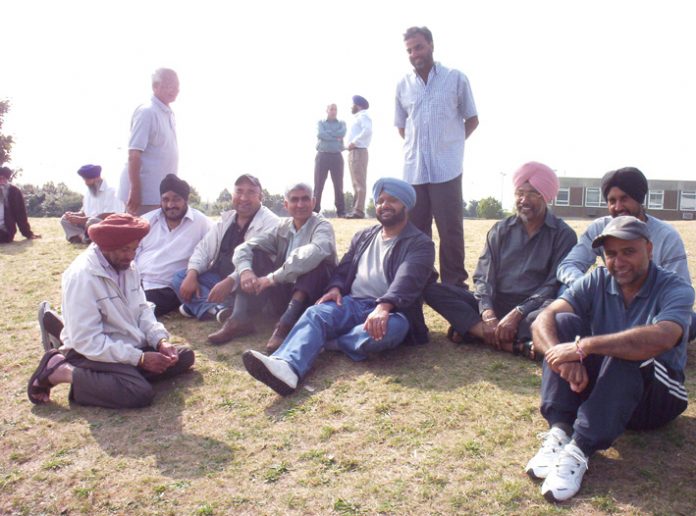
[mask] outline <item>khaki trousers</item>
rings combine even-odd
[[[357,148],[350,151],[348,155],[348,162],[352,180],[354,195],[353,214],[365,215],[366,186],[368,158],[368,148]]]

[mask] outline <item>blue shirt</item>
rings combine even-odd
[[[449,69],[436,62],[430,71],[427,83],[414,71],[405,76],[398,84],[396,92],[395,126],[405,130],[404,152],[405,150],[404,180],[412,184],[441,183],[453,179],[462,173],[465,139],[465,120],[478,115],[476,109],[468,79],[462,72]]]
[[[624,299],[619,286],[605,267],[599,267],[575,282],[560,297],[570,303],[576,314],[589,324],[592,335],[608,334],[615,333],[639,326],[652,325],[662,321],[671,321],[681,326],[683,333],[679,344],[654,358],[675,371],[683,372],[686,364],[686,351],[692,308],[694,301],[694,289],[675,273],[664,270],[651,262],[647,279],[629,306],[624,306]]]

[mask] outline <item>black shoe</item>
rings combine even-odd
[[[345,216],[346,219],[363,219],[365,218],[365,214],[351,213]]]

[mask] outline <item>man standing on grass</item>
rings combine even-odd
[[[275,229],[249,239],[236,248],[233,258],[235,269],[239,274],[241,290],[237,291],[234,307],[230,316],[220,330],[208,336],[209,343],[220,344],[256,331],[250,316],[260,311],[267,302],[281,315],[266,346],[268,353],[276,350],[307,307],[312,304],[321,296],[336,265],[336,247],[334,231],[329,221],[312,211],[315,203],[311,187],[304,183],[298,183],[289,187],[285,194],[285,207],[290,216],[282,219]]]
[[[349,219],[361,219],[365,217],[365,205],[367,189],[367,180],[368,150],[372,137],[372,122],[368,113],[369,103],[364,97],[357,95],[352,97],[353,104],[351,112],[354,116],[348,139],[348,160],[354,192],[354,201],[351,213],[345,217]]]
[[[138,271],[133,262],[138,245],[149,229],[148,221],[126,214],[114,214],[89,227],[88,232],[93,244],[75,259],[65,272],[62,279],[62,306],[65,325],[61,333],[62,347],[46,352],[28,383],[28,397],[32,403],[41,404],[49,401],[51,388],[64,382],[71,385],[70,398],[74,403],[111,408],[135,408],[150,405],[154,397],[154,391],[150,382],[175,376],[192,368],[195,359],[193,351],[188,348],[175,346],[169,342],[169,335],[162,324],[157,321],[145,297]]]
[[[153,96],[149,104],[140,106],[134,112],[131,123],[131,133],[128,148],[128,162],[121,175],[119,198],[125,203],[128,213],[140,215],[158,208],[160,202],[158,188],[161,181],[167,174],[178,174],[178,147],[174,114],[170,107],[171,103],[175,101],[179,93],[179,80],[175,71],[165,68],[160,68],[153,73],[152,80]]]
[[[559,182],[553,170],[541,163],[531,162],[519,168],[513,176],[517,214],[496,223],[488,233],[484,249],[474,274],[474,293],[460,286],[441,283],[429,285],[425,292],[425,301],[451,323],[447,337],[457,343],[466,340],[466,335],[482,340],[497,349],[534,358],[530,327],[539,309],[556,297],[559,285],[556,275],[557,266],[577,241],[576,233],[562,219],[552,214],[547,205],[558,194]]]
[[[87,227],[102,220],[111,214],[123,212],[124,205],[116,196],[115,190],[107,185],[106,181],[101,176],[101,166],[89,164],[81,167],[77,172],[82,178],[87,188],[84,195],[82,209],[78,212],[67,212],[61,217],[60,221],[68,241],[72,243],[81,243],[88,242],[87,233]]]
[[[173,278],[176,273],[186,267],[195,247],[213,226],[212,221],[203,213],[188,205],[190,190],[188,183],[169,173],[160,183],[161,207],[142,216],[150,225],[150,231],[143,239],[138,248],[135,261],[141,276],[147,300],[155,304],[155,315],[159,317],[179,308],[180,302],[176,292],[173,288]]]
[[[23,236],[30,241],[42,237],[32,232],[28,219],[23,196],[20,189],[10,183],[10,181],[13,175],[13,171],[7,167],[0,167],[0,243],[7,243],[12,242],[17,231],[18,226]]]
[[[444,67],[433,59],[434,44],[431,31],[426,27],[410,27],[403,36],[413,70],[398,83],[396,94],[395,125],[405,142],[404,179],[414,186],[417,196],[416,206],[409,215],[414,225],[428,236],[432,236],[432,221],[434,217],[440,237],[440,274],[442,283],[464,285],[468,276],[464,266],[464,243],[462,189],[462,171],[465,141],[477,128],[479,121],[468,79],[462,72]]]
[[[550,501],[566,501],[578,492],[591,455],[596,451],[608,448],[626,429],[649,430],[669,423],[686,409],[688,399],[684,386],[687,338],[694,298],[694,289],[679,276],[655,265],[651,259],[653,248],[648,225],[633,216],[618,216],[610,221],[592,243],[593,248],[603,247],[606,267],[598,267],[575,282],[537,318],[533,326],[534,347],[544,356],[541,396],[541,412],[549,425],[542,447],[526,466],[527,473],[534,478],[545,479],[540,491]]]
[[[330,173],[334,191],[334,199],[337,216],[342,218],[345,214],[345,203],[343,189],[344,162],[342,152],[344,148],[343,139],[346,133],[346,126],[344,122],[337,119],[337,104],[331,104],[327,106],[327,119],[318,121],[317,128],[317,154],[315,159],[314,180],[314,189],[316,202],[314,212],[321,213],[321,202],[323,190],[329,171]]]
[[[239,275],[232,261],[233,254],[238,245],[252,237],[266,233],[277,226],[279,219],[275,214],[261,204],[263,197],[262,188],[258,179],[250,174],[242,174],[235,182],[232,198],[232,210],[223,212],[220,219],[197,244],[188,262],[187,268],[174,275],[173,286],[182,304],[178,309],[184,317],[195,317],[200,320],[216,316],[219,322],[223,322],[224,316],[229,316],[234,299],[234,293],[239,285]]]
[[[377,181],[373,189],[378,225],[362,230],[354,236],[349,249],[335,271],[328,285],[328,290],[313,307],[308,308],[279,347],[270,357],[251,349],[243,354],[244,365],[252,376],[282,395],[291,394],[309,371],[323,348],[340,350],[356,361],[365,360],[369,354],[395,348],[405,341],[422,344],[428,340],[420,299],[423,289],[428,282],[435,280],[433,242],[408,221],[407,213],[415,204],[415,193],[410,184],[398,179],[384,178]]]
[[[688,283],[691,283],[685,247],[678,231],[670,224],[647,214],[644,205],[644,200],[648,191],[648,182],[642,172],[634,167],[626,167],[606,173],[603,178],[601,188],[609,212],[608,216],[601,217],[593,221],[581,236],[575,246],[558,267],[557,276],[565,289],[584,275],[602,254],[601,248],[593,248],[591,244],[613,218],[623,215],[631,215],[646,223],[649,230],[653,247],[652,260],[658,266],[677,274]],[[692,313],[692,320],[689,333],[689,340],[696,338],[696,313]]]

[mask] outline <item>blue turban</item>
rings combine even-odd
[[[353,104],[354,104],[364,109],[368,109],[369,107],[369,102],[363,97],[359,95],[356,95],[352,97]]]
[[[102,168],[98,165],[87,164],[81,167],[77,172],[79,175],[85,179],[92,179],[100,176]]]
[[[390,195],[399,199],[404,204],[407,211],[409,211],[415,206],[416,200],[416,193],[412,185],[407,182],[400,179],[390,177],[386,177],[378,180],[373,187],[373,199],[376,204],[379,196],[383,191]]]

